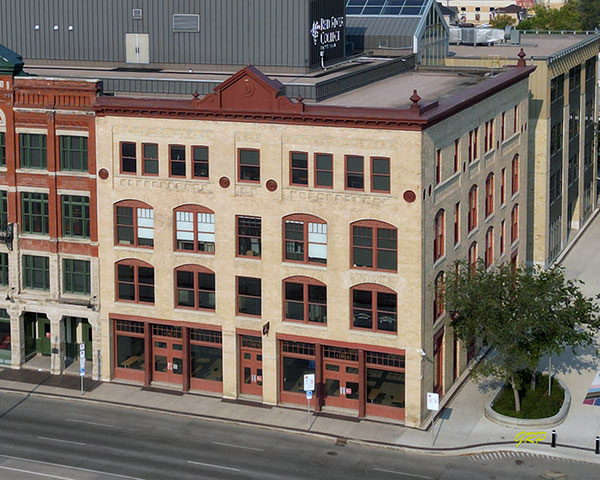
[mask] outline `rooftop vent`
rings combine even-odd
[[[199,32],[199,14],[173,14],[173,32]]]
[[[132,9],[132,15],[133,19],[142,19],[142,9],[141,9],[136,8]]]

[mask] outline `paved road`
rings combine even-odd
[[[326,479],[423,480],[516,479],[573,479],[582,480],[598,478],[599,465],[506,453],[461,457],[434,457],[415,454],[409,455],[394,450],[352,446],[336,446],[333,442],[302,436],[168,415],[115,407],[0,392],[0,480],[34,480],[47,479],[70,480],[260,479]]]

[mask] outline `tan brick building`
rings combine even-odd
[[[312,407],[356,415],[388,417],[419,427],[428,414],[424,401],[428,390],[448,394],[467,364],[467,351],[455,343],[443,309],[434,307],[434,281],[459,258],[486,256],[490,262],[520,261],[524,249],[526,205],[523,196],[527,149],[528,79],[534,68],[522,66],[508,69],[492,79],[426,72],[398,76],[313,105],[281,95],[281,85],[249,66],[231,77],[211,94],[190,100],[99,97],[96,104],[100,284],[103,378],[215,392],[226,398],[246,398],[270,404],[305,404],[302,375],[315,372],[318,384]]]

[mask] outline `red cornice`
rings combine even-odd
[[[165,118],[180,118],[257,123],[303,124],[307,125],[400,130],[421,130],[455,114],[526,78],[535,70],[534,66],[514,68],[479,83],[448,99],[423,105],[414,104],[408,109],[352,107],[312,104],[304,104],[301,98],[294,102],[282,94],[283,86],[278,82],[269,79],[253,67],[249,66],[241,70],[216,88],[214,92],[200,99],[195,95],[193,99],[149,99],[100,96],[96,98],[95,110],[98,116],[127,116]]]

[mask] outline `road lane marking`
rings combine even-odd
[[[131,480],[145,480],[138,477],[134,477],[125,475],[106,472],[90,469],[80,467],[76,467],[67,465],[43,461],[30,459],[2,454],[0,454],[0,458],[1,457],[27,462],[35,463],[45,465],[70,469],[92,473],[111,476]]]
[[[66,440],[48,437],[40,436],[38,436],[39,439],[48,440],[65,443],[73,444],[77,445],[84,446],[87,444],[85,443],[79,442]]]
[[[377,468],[373,468],[372,470],[377,471],[388,473],[390,473],[418,478],[426,479],[427,480],[431,480],[431,477],[414,474],[403,472],[389,470]]]
[[[204,463],[193,461],[188,460],[188,463],[203,466],[221,469],[239,472],[241,471],[240,469],[229,467],[211,464]]]
[[[264,451],[264,449],[257,448],[244,446],[237,445],[225,443],[217,442],[211,442],[214,444],[218,445],[231,447],[236,448],[251,450],[256,451]]]
[[[117,428],[116,426],[108,424],[93,422],[83,420],[73,419],[67,418],[66,421],[81,423],[86,424],[111,428]]]
[[[25,473],[37,476],[42,476],[47,478],[51,478],[61,480],[78,480],[73,478],[54,475],[41,473],[22,469],[0,466],[0,469],[2,469],[16,472]]]

